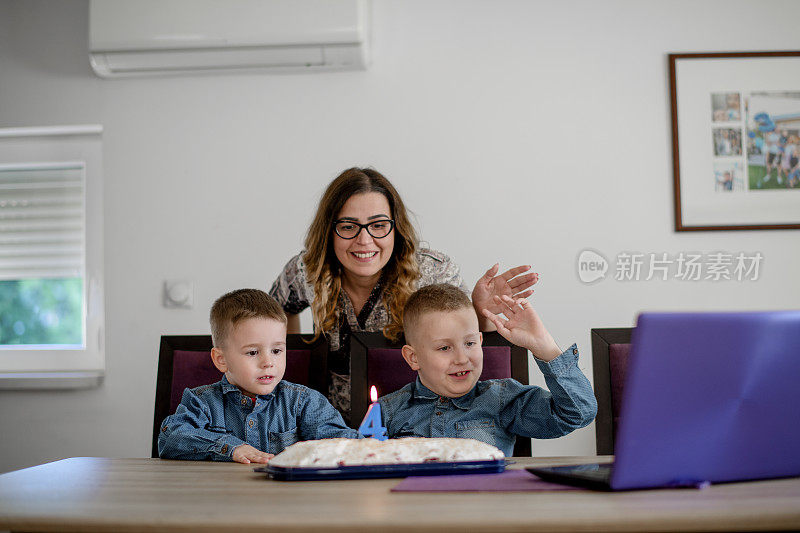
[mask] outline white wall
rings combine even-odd
[[[207,307],[224,291],[245,286],[268,288],[287,258],[300,250],[303,233],[322,187],[341,170],[352,165],[373,165],[393,180],[414,212],[426,241],[456,258],[471,283],[497,259],[505,266],[530,262],[542,277],[533,301],[558,341],[580,343],[583,369],[591,376],[590,327],[628,326],[642,309],[773,309],[798,307],[798,231],[674,233],[673,229],[667,52],[799,49],[800,2],[787,1],[642,2],[638,1],[376,1],[374,8],[374,65],[366,72],[302,75],[239,75],[107,81],[94,77],[87,62],[87,1],[0,0],[0,127],[95,123],[104,125],[107,378],[100,389],[69,392],[0,392],[0,472],[67,456],[149,456],[159,335],[207,332]],[[604,281],[587,287],[576,278],[576,254],[588,246],[613,258],[618,252],[759,251],[765,256],[761,278],[752,282]],[[194,310],[164,310],[160,304],[161,282],[168,278],[187,278],[196,284]],[[592,426],[561,440],[535,443],[537,455],[593,454]]]

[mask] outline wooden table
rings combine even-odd
[[[367,531],[374,533],[401,531],[448,531],[462,533],[476,531],[623,531],[800,529],[800,478],[718,485],[702,490],[690,489],[656,490],[619,493],[577,492],[483,493],[390,493],[398,479],[303,482],[276,482],[252,471],[252,466],[229,463],[169,461],[153,459],[72,458],[0,475],[0,530],[45,531],[303,531],[326,533],[330,531]],[[596,461],[597,457],[521,459],[511,469],[533,464],[540,465]]]

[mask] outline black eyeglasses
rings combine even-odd
[[[362,229],[366,229],[369,234],[374,238],[378,239],[383,238],[389,235],[394,227],[394,220],[388,219],[382,219],[366,224],[360,224],[356,222],[348,220],[339,220],[334,223],[334,231],[340,237],[348,240],[356,238],[360,233]]]

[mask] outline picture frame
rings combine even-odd
[[[670,87],[673,155],[675,231],[694,231],[800,229],[800,51],[764,51],[758,52],[675,53],[668,54]]]

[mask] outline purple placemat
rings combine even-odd
[[[585,490],[580,488],[546,482],[523,469],[514,469],[495,474],[448,475],[438,476],[415,476],[406,478],[390,490],[393,492],[508,492]]]

